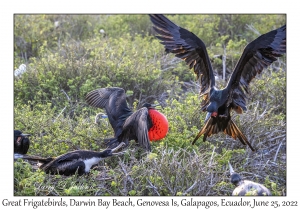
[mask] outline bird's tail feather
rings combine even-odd
[[[192,143],[193,145],[197,141],[202,134],[204,134],[203,141],[206,141],[206,138],[211,136],[212,134],[216,134],[222,131],[226,134],[230,136],[234,139],[238,138],[242,144],[246,145],[246,144],[250,147],[253,152],[254,150],[254,149],[249,142],[246,137],[240,130],[234,122],[230,119],[229,120],[229,121],[224,118],[220,118],[218,119],[211,117],[202,128],[199,132],[195,138]]]
[[[55,158],[49,157],[50,158],[45,158],[37,156],[29,155],[23,155],[18,158],[29,160],[32,161],[37,161],[41,163],[46,163],[50,162]]]

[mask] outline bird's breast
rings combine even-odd
[[[168,131],[169,128],[167,118],[161,113],[154,109],[149,109],[149,111],[148,112],[152,122],[153,126],[149,129],[148,134],[150,142],[151,141],[157,141],[163,139],[166,135]]]

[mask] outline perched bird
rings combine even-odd
[[[225,88],[220,90],[215,87],[215,79],[209,57],[204,42],[195,35],[189,31],[176,25],[163,15],[150,15],[150,19],[154,25],[154,29],[157,33],[157,37],[165,47],[166,52],[175,54],[175,56],[184,60],[190,69],[194,68],[194,73],[196,74],[200,84],[200,96],[204,96],[201,105],[201,110],[208,112],[206,117],[205,124],[199,132],[192,143],[193,145],[199,137],[204,133],[203,142],[208,137],[219,132],[223,132],[235,139],[238,138],[242,144],[247,145],[254,151],[254,149],[245,136],[231,119],[231,110],[235,111],[239,114],[246,110],[246,96],[245,92],[249,94],[249,84],[256,75],[261,73],[263,69],[267,67],[275,61],[286,52],[286,25],[262,35],[247,45],[244,50]]]
[[[230,163],[228,161],[231,178],[231,181],[236,187],[233,192],[232,195],[242,196],[249,195],[266,196],[270,196],[272,195],[270,191],[266,187],[261,184],[254,182],[246,180],[242,180],[241,176],[238,173],[234,172],[234,171]]]
[[[112,149],[107,149],[101,152],[92,151],[86,150],[78,150],[66,153],[55,158],[49,157],[51,158],[44,158],[36,156],[20,155],[16,158],[20,158],[33,161],[37,161],[42,163],[39,168],[47,173],[52,174],[57,174],[69,176],[75,174],[77,170],[78,175],[82,175],[89,172],[92,166],[98,163],[105,158],[110,157],[114,155],[123,154],[121,153],[112,153],[121,148],[125,143],[121,143],[116,148]]]
[[[25,154],[26,154],[29,148],[30,142],[28,136],[30,136],[30,134],[25,134],[18,130],[14,130],[14,153]]]
[[[151,151],[150,141],[154,141],[159,140],[165,137],[168,131],[168,122],[165,116],[161,113],[154,109],[154,105],[147,103],[141,108],[135,112],[132,112],[128,107],[126,100],[126,95],[124,89],[117,87],[112,87],[108,88],[103,88],[94,90],[88,93],[86,97],[86,100],[88,104],[94,107],[105,109],[110,123],[114,131],[114,138],[106,139],[106,143],[109,148],[113,148],[123,141],[127,146],[130,140],[134,140],[139,143],[139,145],[148,151]]]

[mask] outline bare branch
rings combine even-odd
[[[273,161],[276,162],[277,156],[282,144],[282,140],[279,145],[275,155]]]

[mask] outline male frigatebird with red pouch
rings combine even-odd
[[[204,133],[203,142],[207,137],[222,131],[235,139],[238,138],[244,145],[247,144],[253,152],[254,149],[245,136],[231,119],[231,110],[235,110],[239,114],[246,110],[246,96],[245,92],[249,94],[249,84],[256,75],[261,73],[263,69],[267,67],[275,61],[286,52],[286,25],[262,35],[247,45],[244,50],[225,88],[220,90],[215,87],[215,79],[209,57],[204,42],[195,35],[189,31],[176,25],[163,15],[150,15],[150,19],[154,25],[154,29],[157,33],[157,37],[165,47],[166,52],[174,53],[176,57],[183,59],[191,70],[193,68],[201,87],[200,88],[200,96],[204,96],[201,105],[201,110],[208,112],[205,120],[205,124],[195,138],[192,144],[194,144],[199,137]]]
[[[150,141],[155,141],[160,140],[165,137],[168,131],[168,122],[166,117],[161,113],[154,108],[155,105],[145,103],[142,108],[133,113],[129,108],[126,101],[126,94],[123,88],[115,87],[110,87],[108,88],[103,88],[97,89],[92,91],[87,94],[86,99],[87,103],[91,106],[103,109],[105,109],[107,115],[110,123],[114,131],[114,137],[109,139],[104,140],[109,148],[113,148],[117,146],[123,141],[127,146],[130,140],[134,140],[139,143],[139,145],[148,151],[151,151]]]

